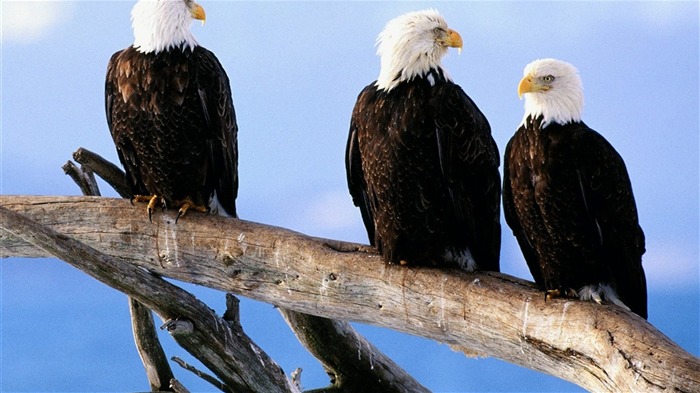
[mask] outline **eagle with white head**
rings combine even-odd
[[[646,281],[641,259],[645,249],[645,238],[639,223],[636,205],[629,176],[623,159],[604,137],[587,126],[581,119],[583,107],[583,89],[577,69],[570,64],[556,59],[540,59],[527,65],[518,87],[518,94],[525,97],[525,115],[518,129],[507,145],[504,166],[503,202],[506,221],[515,235],[535,281],[546,291],[546,298],[565,296],[616,304],[647,318]]]
[[[378,79],[361,90],[353,110],[346,151],[346,168],[348,187],[354,203],[360,209],[370,243],[377,247],[387,263],[435,266],[457,266],[470,271],[476,269],[498,271],[500,246],[500,195],[499,154],[491,133],[488,121],[476,105],[457,84],[453,83],[440,62],[450,47],[462,48],[462,37],[449,27],[443,17],[435,10],[425,10],[402,15],[390,21],[376,39],[382,66]]]
[[[109,61],[105,87],[105,98],[107,122],[132,191],[132,201],[148,202],[147,209],[150,220],[155,206],[178,208],[178,219],[190,209],[235,217],[238,182],[237,159],[237,125],[228,77],[215,55],[198,44],[189,27],[193,20],[205,20],[205,10],[192,0],[139,0],[132,9],[132,25],[135,39],[133,45],[114,54]]]

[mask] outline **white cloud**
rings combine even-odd
[[[639,2],[635,8],[643,20],[652,27],[662,31],[675,28],[679,25],[697,25],[697,8],[693,11],[693,4],[686,2],[662,1],[650,1],[648,2]]]
[[[13,42],[25,44],[34,42],[48,35],[62,24],[70,20],[73,14],[74,7],[75,3],[66,1],[2,1],[2,40],[4,43]]]
[[[322,230],[334,230],[350,228],[357,223],[360,212],[353,204],[349,193],[345,190],[337,190],[324,193],[312,200],[305,210],[305,215],[308,224]]]
[[[647,286],[666,289],[673,289],[684,288],[690,286],[697,286],[699,281],[699,274],[697,259],[697,253],[689,249],[682,249],[669,245],[662,246],[656,245],[652,246],[648,244],[647,250],[642,259],[647,281]]]

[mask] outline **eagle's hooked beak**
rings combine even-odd
[[[451,29],[448,29],[447,34],[447,38],[445,42],[446,45],[450,47],[454,47],[458,49],[458,54],[461,54],[463,43],[462,39],[459,33]]]
[[[206,14],[203,7],[197,3],[192,2],[192,5],[191,10],[191,14],[194,19],[202,21],[202,25],[204,25],[206,20]]]
[[[530,75],[526,75],[528,76],[523,77],[520,82],[518,86],[518,95],[519,99],[522,99],[523,94],[531,92],[533,88],[533,77]]]
[[[518,86],[518,95],[521,100],[524,93],[534,93],[551,89],[551,86],[545,83],[541,83],[535,76],[531,75],[527,75],[522,78]]]

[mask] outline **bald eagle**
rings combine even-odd
[[[505,153],[503,199],[506,221],[515,235],[536,283],[546,290],[547,297],[575,297],[600,303],[604,300],[629,309],[646,319],[647,315],[646,281],[641,259],[645,249],[645,238],[639,222],[630,180],[623,159],[607,140],[582,121],[583,91],[578,72],[572,65],[555,59],[541,59],[527,65],[518,88],[519,95],[525,95],[525,115],[517,131],[508,144]]]
[[[132,9],[132,22],[135,39],[133,45],[114,54],[108,64],[105,91],[107,122],[133,194],[132,200],[148,202],[147,210],[150,218],[155,206],[178,208],[178,219],[190,209],[235,217],[238,182],[237,163],[237,126],[228,77],[215,55],[198,44],[190,29],[191,22],[195,19],[205,21],[204,9],[192,0],[139,0]]]
[[[436,266],[457,266],[469,271],[476,269],[499,271],[500,233],[499,211],[500,198],[499,154],[487,120],[472,100],[451,79],[440,63],[449,47],[462,48],[462,39],[457,32],[449,28],[441,15],[433,9],[405,14],[390,21],[378,37],[378,54],[381,59],[381,69],[378,79],[362,90],[353,109],[346,151],[346,171],[349,190],[355,205],[359,207],[370,241],[388,263]]]

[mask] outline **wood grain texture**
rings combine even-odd
[[[565,379],[593,391],[700,391],[700,360],[685,351],[640,317],[617,307],[564,299],[544,300],[544,296],[532,283],[503,274],[478,273],[385,265],[377,254],[363,246],[309,237],[292,231],[240,220],[193,214],[175,224],[174,212],[158,212],[150,224],[141,206],[132,206],[125,200],[91,197],[1,196],[1,205],[116,258],[114,262],[142,267],[156,274],[238,294],[299,312],[335,319],[362,322],[428,338],[483,356],[492,356]],[[50,257],[50,253],[33,247],[31,235],[18,239],[4,219],[0,221],[0,253],[5,256]]]

